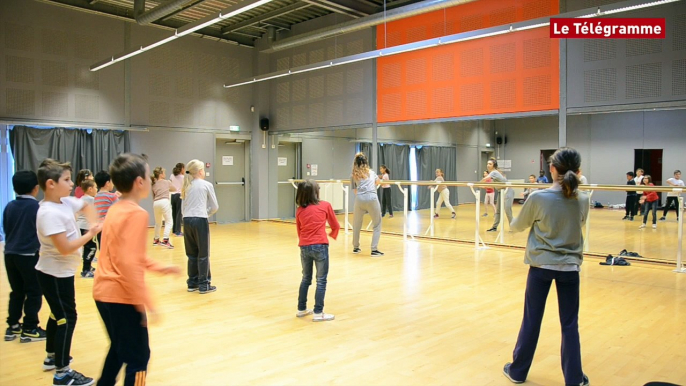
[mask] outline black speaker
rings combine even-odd
[[[503,141],[502,137],[497,137],[496,140],[496,144],[500,145],[504,142]]]
[[[260,129],[264,131],[268,131],[269,129],[269,119],[267,118],[262,118],[260,121]]]

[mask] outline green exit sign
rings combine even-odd
[[[230,126],[229,129],[230,131],[234,131],[236,132],[240,131],[240,127],[238,126]]]

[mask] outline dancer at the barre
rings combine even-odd
[[[493,209],[494,215],[496,211],[495,200],[495,189],[491,188],[486,188],[485,191],[484,204],[484,208],[485,212],[482,217],[487,217],[488,213],[488,205],[490,204]],[[488,172],[484,170],[483,175],[483,181],[486,182],[491,183],[492,179],[488,176]]]
[[[219,206],[212,183],[205,181],[205,175],[204,163],[195,159],[188,162],[182,191],[182,205],[184,228],[184,241],[185,251],[188,258],[188,271],[187,288],[188,292],[199,291],[200,295],[216,291],[216,286],[211,286],[210,255],[210,239],[208,218],[219,210]]]
[[[170,200],[170,191],[174,192],[176,188],[172,185],[172,181],[166,179],[166,172],[164,168],[156,166],[151,177],[151,187],[153,195],[153,205],[155,222],[153,246],[161,246],[170,249],[174,248],[169,239],[170,232],[174,225],[174,219],[172,215],[172,210]],[[160,231],[162,227],[162,221],[164,218],[164,230],[163,237],[160,241]]]
[[[456,216],[456,214],[454,209],[450,202],[450,194],[448,189],[445,184],[440,184],[427,187],[430,189],[434,186],[437,186],[437,191],[439,194],[436,204],[434,216],[435,218],[439,217],[438,211],[439,211],[443,202],[445,202],[446,207],[451,211],[453,220]],[[435,182],[445,182],[443,170],[439,169],[436,169],[435,173],[436,177]]]
[[[679,198],[679,192],[668,192],[666,204],[665,203],[663,214],[659,221],[666,221],[666,216],[671,207],[674,206],[676,213],[676,218],[678,222],[680,216],[678,200]],[[681,180],[681,170],[674,170],[674,177],[670,178],[666,181],[668,184],[677,188],[684,188],[684,181]]]
[[[508,181],[498,169],[497,159],[493,158],[490,158],[487,164],[487,168],[489,173],[487,178],[489,178],[495,182],[502,183]],[[505,201],[505,213],[508,219],[508,223],[512,223],[512,207],[514,199],[514,191],[510,187],[504,197]],[[498,204],[495,211],[494,222],[491,228],[486,231],[490,232],[497,231],[501,219],[500,204]],[[500,199],[503,199],[503,193],[499,192]],[[481,182],[487,182],[485,177]]]
[[[366,156],[360,152],[355,155],[352,171],[351,182],[352,188],[355,193],[353,228],[353,253],[360,253],[360,232],[362,227],[364,214],[368,213],[372,219],[373,233],[371,247],[371,256],[380,256],[385,255],[378,248],[381,231],[381,211],[376,189],[380,182],[378,177],[374,171],[370,169]]]
[[[174,223],[172,229],[172,233],[176,236],[184,236],[181,230],[182,220],[182,213],[181,208],[182,204],[181,195],[185,173],[185,165],[182,163],[177,163],[173,170],[173,174],[170,179],[172,185],[176,190],[171,195],[172,216]]]
[[[587,219],[589,208],[589,198],[586,193],[578,190],[581,158],[576,149],[564,148],[556,151],[550,158],[550,170],[553,182],[552,187],[534,192],[524,204],[520,213],[511,225],[514,232],[530,230],[525,253],[525,263],[530,265],[526,287],[523,319],[513,354],[513,361],[506,363],[503,369],[504,375],[515,384],[525,382],[533,361],[549,291],[554,280],[556,287],[562,336],[561,355],[562,369],[566,385],[589,385],[589,380],[582,370],[579,332],[578,328],[580,269],[583,259],[583,238],[582,227]]]
[[[389,184],[385,184],[380,187],[382,192],[381,203],[381,209],[382,211],[381,216],[384,217],[387,210],[389,214],[389,218],[393,218],[392,200],[391,195],[392,191],[391,190],[392,186]],[[386,181],[390,180],[390,170],[384,165],[380,166],[381,179]]]
[[[622,220],[628,220],[633,221],[634,217],[637,213],[636,205],[638,200],[638,197],[636,191],[627,191],[626,201],[625,206],[625,215]],[[634,172],[630,171],[626,173],[627,185],[634,186],[636,185]]]
[[[652,212],[652,228],[655,229],[657,228],[656,220],[657,218],[657,207],[659,203],[659,197],[657,193],[653,191],[644,190],[642,196],[639,201],[642,207],[643,217],[643,222],[639,228],[642,229],[646,227],[646,225],[649,213]],[[640,185],[644,186],[655,186],[652,182],[652,177],[649,175],[644,175]]]
[[[323,313],[329,263],[329,243],[326,231],[326,224],[329,223],[331,230],[328,236],[336,241],[340,226],[330,203],[319,200],[319,186],[313,179],[298,183],[296,195],[296,225],[301,253],[302,277],[299,289],[297,318],[303,317],[313,313],[313,322],[329,321],[334,319],[334,315]],[[312,281],[313,265],[316,266],[316,286],[314,310],[307,309],[307,294]]]
[[[535,188],[525,188],[523,192],[523,197],[524,201],[526,201],[530,195],[532,193],[538,189]],[[537,183],[536,180],[536,176],[532,174],[528,177],[528,182],[529,184],[533,184]]]

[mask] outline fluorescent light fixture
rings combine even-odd
[[[238,126],[231,125],[233,126],[229,126],[229,131],[233,131],[236,132],[240,131],[240,127]]]
[[[270,2],[273,0],[246,0],[243,2],[224,9],[216,15],[212,15],[197,21],[188,24],[176,30],[173,35],[135,51],[125,53],[125,54],[112,57],[112,59],[99,62],[90,67],[90,71],[97,71],[105,67],[160,46],[178,38],[185,36],[221,21]]]
[[[626,12],[649,7],[675,2],[680,0],[660,0],[642,4],[614,9],[602,12],[602,14],[608,15],[617,13]]]
[[[550,18],[587,18],[600,16],[606,14],[613,14],[675,2],[681,0],[660,0],[642,4],[640,0],[631,0],[596,8],[593,8],[525,21],[511,24],[474,31],[465,32],[406,44],[367,52],[309,65],[296,67],[279,73],[267,74],[261,77],[257,77],[234,84],[224,85],[225,89],[290,75],[312,71],[332,66],[343,65],[376,58],[414,51],[452,43],[456,43],[521,31],[544,27],[550,25]]]
[[[520,31],[538,28],[551,25],[550,24],[550,22],[544,22],[546,23],[541,23],[528,26],[527,26],[516,28],[516,31]]]

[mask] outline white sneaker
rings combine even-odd
[[[331,314],[321,313],[317,314],[315,313],[312,320],[314,322],[318,322],[334,320],[335,318],[335,316]]]
[[[301,311],[297,311],[296,316],[296,317],[300,318],[304,317],[313,313],[313,311],[308,309]]]
[[[652,227],[653,229],[657,229],[657,225],[655,224],[653,224]]]
[[[639,228],[640,229],[642,229],[646,227],[646,224],[641,224]]]

